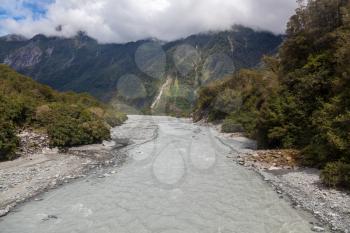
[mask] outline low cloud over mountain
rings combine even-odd
[[[295,0],[185,0],[64,0],[42,0],[38,1],[26,0],[13,1],[1,0],[3,2],[1,8],[2,14],[0,18],[0,33],[19,33],[29,37],[39,33],[50,35],[72,36],[79,30],[85,31],[91,36],[102,42],[124,42],[153,37],[163,40],[172,40],[202,31],[227,29],[234,24],[240,24],[277,33],[283,32],[287,21],[296,6]],[[18,4],[26,5],[25,10],[18,11]]]

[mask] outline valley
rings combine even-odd
[[[311,232],[350,233],[350,62],[350,2],[346,0],[274,0],[268,1],[214,0],[188,1],[156,0],[152,1],[74,0],[30,0],[26,1],[6,1],[0,7],[0,233],[70,233],[90,232],[207,233],[302,233]]]
[[[195,99],[195,92],[207,82],[222,78],[241,68],[250,68],[258,66],[263,55],[275,53],[282,40],[282,36],[263,31],[255,31],[249,28],[241,26],[234,26],[231,30],[205,33],[190,36],[186,38],[170,42],[149,39],[123,44],[101,44],[82,31],[72,38],[48,37],[41,34],[29,39],[17,36],[0,38],[0,61],[41,83],[46,84],[60,91],[86,92],[106,103],[110,103],[129,112],[149,112],[153,102],[158,96],[163,104],[153,111],[163,114],[183,114],[188,116]],[[161,86],[166,82],[168,77],[174,81],[163,94],[159,96]],[[129,83],[123,83],[131,74],[135,78]],[[182,92],[176,92],[176,88]]]

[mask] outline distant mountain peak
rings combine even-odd
[[[80,31],[72,37],[36,35],[32,39],[19,43],[8,42],[9,39],[15,40],[24,39],[20,36],[0,39],[0,61],[9,65],[16,70],[56,89],[63,91],[87,92],[106,102],[114,101],[132,106],[137,109],[148,109],[159,94],[160,100],[156,110],[170,109],[175,112],[182,108],[190,109],[197,86],[219,79],[241,68],[259,67],[261,57],[266,54],[274,54],[282,41],[282,37],[267,32],[259,31],[240,26],[236,27],[223,31],[200,33],[178,40],[167,42],[151,38],[122,44],[114,43],[100,43],[84,31]],[[120,82],[131,75],[136,78],[130,84],[136,90],[146,90],[136,98],[123,97],[124,90]],[[161,95],[159,89],[167,78],[174,80]],[[158,43],[154,46],[142,46],[148,43]]]
[[[74,38],[82,42],[86,42],[90,41],[91,42],[96,42],[97,44],[97,40],[89,36],[87,32],[83,31],[78,31],[75,37]]]
[[[47,40],[48,38],[46,35],[42,34],[38,34],[36,35],[30,40],[35,41]]]
[[[25,41],[29,40],[25,37],[21,35],[15,34],[9,34],[7,35],[6,35],[2,37],[0,37],[0,40],[3,40],[9,42],[17,41],[17,42],[21,41]]]

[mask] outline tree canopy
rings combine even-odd
[[[350,58],[350,2],[346,0],[310,0],[306,1],[299,1],[299,6],[287,25],[286,37],[276,57],[269,57],[264,59],[264,67],[257,70],[241,71],[223,83],[216,83],[202,89],[200,93],[195,116],[203,117],[205,112],[211,120],[220,119],[225,119],[226,123],[239,124],[243,126],[249,135],[257,139],[261,148],[296,148],[302,151],[302,164],[323,168],[322,178],[325,183],[329,185],[350,187]],[[221,93],[226,93],[225,89],[232,89],[242,96],[242,105],[239,110],[223,111],[218,110],[216,103]],[[252,87],[240,84],[249,83]]]

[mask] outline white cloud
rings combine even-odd
[[[241,24],[252,27],[271,31],[277,33],[282,33],[289,18],[292,14],[296,5],[295,0],[56,0],[48,9],[46,16],[34,21],[30,16],[24,20],[18,21],[11,19],[0,20],[1,28],[9,33],[22,34],[29,37],[39,33],[50,35],[72,36],[79,30],[85,31],[91,36],[102,42],[124,42],[153,37],[163,40],[172,40],[195,33],[211,30],[218,30],[227,29],[234,24]],[[62,31],[58,32],[54,29],[59,25],[63,25]],[[10,2],[7,0],[0,0],[1,1]]]

